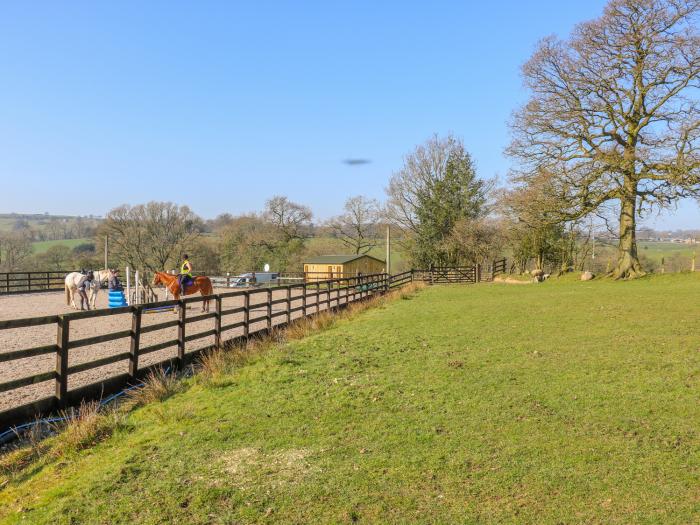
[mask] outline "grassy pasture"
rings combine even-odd
[[[182,392],[131,412],[113,434],[91,448],[29,463],[23,470],[0,477],[0,519],[7,523],[165,523],[693,523],[700,517],[700,402],[700,331],[697,320],[700,276],[687,274],[653,276],[632,282],[576,281],[570,277],[535,285],[491,284],[429,288],[416,295],[361,314],[308,337],[275,346],[209,381],[189,379]]]
[[[668,242],[645,242],[643,241],[639,243],[638,249],[639,253],[660,264],[662,258],[667,259],[676,255],[691,258],[697,250],[697,246]]]
[[[32,243],[32,248],[34,253],[45,253],[50,247],[58,245],[62,245],[72,249],[73,248],[81,244],[95,242],[90,239],[84,238],[82,239],[69,239],[61,240],[41,241],[37,241]]]

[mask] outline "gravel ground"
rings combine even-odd
[[[66,306],[63,292],[10,295],[0,295],[0,320],[56,315],[73,312],[73,308]],[[57,324],[49,325],[14,329],[0,330],[0,353],[57,343]],[[84,338],[131,329],[131,314],[116,315],[71,321],[70,326],[70,341]],[[0,363],[0,383],[54,370],[56,361],[55,354],[41,356]],[[50,380],[6,392],[0,394],[0,412],[52,395],[55,387],[55,382]],[[69,353],[69,366],[94,360],[130,350],[130,337],[113,341],[71,349]],[[128,371],[128,359],[109,365],[70,375],[68,388],[71,390]],[[177,326],[141,335],[140,348],[177,338]],[[176,355],[177,347],[173,346],[139,357],[139,367],[163,361]],[[177,314],[173,310],[142,315],[142,326],[147,326],[175,319]],[[214,318],[186,325],[186,334],[202,333],[214,328]],[[214,344],[213,336],[187,342],[186,352],[191,352]],[[222,310],[243,306],[243,296],[222,299]],[[250,305],[266,302],[266,290],[257,290],[251,296]],[[222,322],[223,326],[243,320],[243,313],[224,315]],[[301,289],[292,289],[292,309],[301,305]],[[97,308],[107,308],[107,292],[101,291],[97,299]],[[224,340],[243,334],[242,327],[222,333]],[[187,317],[199,315],[201,306],[196,303],[188,306]],[[263,307],[250,312],[251,318],[265,315],[267,309]],[[273,299],[286,298],[286,290],[273,291]],[[265,328],[265,320],[251,326],[250,331]],[[273,312],[286,309],[285,304],[273,305]],[[280,316],[272,321],[278,325],[286,320],[286,316]],[[307,297],[307,305],[315,305],[315,297]],[[215,293],[231,292],[231,289],[215,289]],[[301,312],[295,312],[293,318],[301,316]],[[214,304],[210,303],[210,310],[214,311]],[[321,303],[320,310],[326,306]]]

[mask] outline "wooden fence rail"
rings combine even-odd
[[[60,315],[0,321],[0,332],[54,325],[56,332],[55,343],[0,353],[0,363],[8,370],[14,361],[55,355],[55,367],[22,377],[0,377],[0,394],[53,381],[55,394],[0,411],[0,428],[69,406],[79,404],[82,400],[100,398],[136,382],[157,367],[183,368],[197,354],[210,348],[247,340],[303,317],[314,315],[322,311],[331,311],[417,280],[433,283],[474,282],[481,280],[482,270],[478,267],[436,268],[429,270],[413,270],[393,275],[377,274],[308,281],[271,288],[255,288],[239,289],[204,297],[200,296],[118,308],[76,312]],[[94,320],[98,324],[100,317],[128,314],[131,318],[125,329],[79,338],[71,337],[73,326],[81,321]],[[70,357],[76,349],[125,340],[123,349],[84,362],[72,363]],[[116,363],[124,363],[124,371],[103,377],[97,382],[71,388],[71,378],[78,374]],[[143,323],[145,313],[168,307],[177,308],[178,316],[153,324]],[[143,356],[170,349],[166,357],[147,366],[140,365]],[[504,258],[492,264],[485,280],[505,271],[506,263]],[[194,315],[187,311],[187,306],[200,305],[207,300],[212,310]],[[191,350],[193,342],[212,337],[214,342]],[[160,332],[160,339],[151,337],[144,339],[143,335]],[[233,298],[238,298],[234,307],[225,303]],[[176,336],[164,332],[176,328]],[[206,323],[196,328],[189,330],[196,323]]]
[[[56,270],[52,271],[22,272],[0,272],[0,295],[54,291],[64,291],[65,275],[77,270]],[[355,273],[329,275],[327,272],[290,272],[278,273],[278,278],[268,281],[254,282],[247,286],[243,285],[238,286],[236,282],[240,275],[249,274],[254,276],[257,272],[245,272],[238,274],[229,272],[223,275],[213,275],[209,273],[198,273],[194,275],[205,275],[209,276],[214,286],[228,288],[275,287],[305,282],[314,282],[319,281],[324,282],[329,279],[345,279],[359,276]]]
[[[431,284],[473,283],[487,281],[491,281],[498,275],[505,273],[506,269],[506,258],[493,261],[486,269],[480,263],[473,266],[432,266],[428,269],[424,270],[413,270],[415,279]]]
[[[54,395],[0,412],[0,427],[8,426],[35,416],[76,404],[85,399],[93,399],[122,389],[129,384],[137,381],[155,367],[164,366],[182,368],[199,352],[213,347],[263,334],[299,318],[333,310],[410,282],[413,278],[413,271],[397,275],[376,274],[294,284],[272,289],[248,289],[232,291],[205,297],[200,296],[120,308],[85,311],[35,318],[0,321],[0,331],[11,329],[30,329],[37,326],[52,325],[56,326],[56,344],[46,345],[0,353],[0,363],[8,364],[16,360],[55,354],[55,369],[4,381],[0,377],[0,393],[6,392],[48,381],[55,382]],[[130,328],[113,332],[75,339],[71,338],[71,327],[75,322],[123,314],[131,315]],[[119,340],[129,340],[125,350],[85,362],[72,364],[69,358],[73,350],[91,345],[98,345]],[[106,377],[92,384],[71,388],[71,377],[79,373],[122,362],[124,366],[123,373]],[[177,318],[142,327],[143,314],[149,310],[171,306],[178,311]],[[172,347],[176,348],[167,358],[146,367],[140,366],[140,358],[145,355]],[[142,335],[177,328],[177,336],[144,346]],[[186,306],[200,305],[208,299],[213,310],[192,316]],[[214,344],[188,352],[191,342],[213,336]],[[211,320],[212,326],[209,330],[189,332],[188,326]],[[241,298],[243,305],[224,309],[224,299]],[[236,334],[229,336],[233,330],[239,330]]]
[[[73,270],[67,271],[59,270],[61,271],[16,272],[0,272],[0,294],[10,294],[55,291],[64,290],[65,276]]]

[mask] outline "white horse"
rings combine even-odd
[[[93,282],[87,287],[88,297],[88,310],[92,305],[92,309],[96,309],[96,298],[102,284],[107,281],[112,277],[113,273],[112,269],[98,270],[93,272]],[[86,276],[78,272],[70,272],[65,279],[65,296],[67,305],[72,305],[75,310],[79,309],[75,302],[75,295],[78,294],[78,288]],[[82,300],[81,302],[81,310],[82,308]]]

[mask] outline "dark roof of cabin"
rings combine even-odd
[[[304,264],[345,264],[364,257],[370,258],[382,263],[384,263],[384,261],[375,257],[370,256],[366,254],[354,254],[350,255],[323,255],[314,257],[304,260]]]

